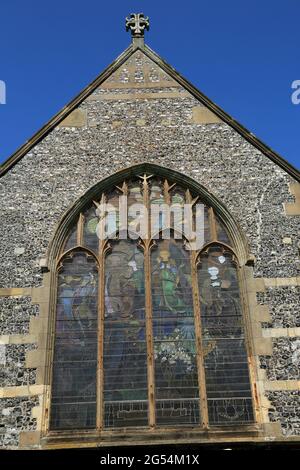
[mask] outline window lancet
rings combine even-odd
[[[98,301],[98,272],[96,260],[88,253],[82,250],[75,250],[66,254],[59,263],[58,270],[56,317],[55,342],[53,363],[51,425],[52,429],[78,429],[95,427],[96,421],[96,394],[97,343]]]
[[[216,426],[244,425],[254,422],[254,418],[242,298],[240,291],[239,268],[230,234],[212,207],[202,203],[195,192],[158,176],[144,174],[112,187],[90,203],[78,216],[76,224],[70,229],[57,264],[57,296],[50,421],[49,431],[86,430],[119,430],[123,428],[152,428],[192,426],[205,429]],[[201,244],[193,245],[195,237],[200,236]],[[124,206],[126,215],[124,224]]]
[[[245,344],[245,335],[241,299],[239,288],[238,271],[235,259],[231,251],[219,244],[213,244],[200,254],[198,268],[198,279],[200,296],[203,352],[204,357],[209,423],[215,425],[245,424],[253,420],[252,401],[248,367],[248,359]]]
[[[104,384],[103,388],[104,400],[104,415],[105,427],[112,428],[138,426],[148,426],[147,352],[146,337],[144,263],[143,254],[133,241],[121,240],[113,245],[105,260],[105,303],[104,326],[104,351],[103,364]]]

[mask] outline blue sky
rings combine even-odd
[[[292,90],[291,85],[294,80],[300,80],[299,46],[300,42],[300,0],[253,0],[249,1],[233,0],[216,0],[212,1],[190,0],[181,1],[177,0],[115,0],[107,3],[96,0],[53,0],[49,2],[34,0],[4,0],[1,4],[1,15],[0,42],[1,46],[0,79],[6,83],[6,105],[0,104],[0,162],[8,157],[77,94],[123,51],[130,44],[130,34],[125,32],[125,16],[132,12],[143,12],[150,17],[150,30],[146,35],[146,43],[210,98],[257,136],[296,167],[300,168],[300,105],[293,105],[291,100]]]

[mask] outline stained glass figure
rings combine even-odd
[[[111,253],[107,255],[105,262],[105,308],[104,331],[104,391],[105,427],[125,427],[148,426],[147,382],[147,357],[145,327],[145,309],[144,264],[143,253],[137,248],[135,243],[123,240],[113,245]]]
[[[209,421],[211,425],[220,425],[243,424],[253,421],[251,390],[250,383],[241,302],[237,272],[237,268],[231,253],[225,251],[222,246],[214,245],[205,253],[201,257],[198,273],[199,287],[201,303],[202,337],[204,356]]]
[[[196,358],[195,335],[189,253],[184,250],[181,242],[177,242],[173,240],[164,240],[158,244],[158,248],[151,253],[151,270],[154,351],[155,366],[156,402],[156,417],[158,425],[189,425],[199,423],[199,397]]]
[[[97,356],[97,310],[98,288],[98,273],[95,260],[82,251],[76,251],[62,261],[58,277],[57,313],[56,322],[52,388],[51,429],[82,429],[95,427],[96,413],[96,378]]]

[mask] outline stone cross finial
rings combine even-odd
[[[149,17],[145,17],[143,13],[132,13],[131,15],[126,18],[126,31],[132,30],[131,31],[131,33],[133,38],[137,38],[144,37],[144,32],[145,28],[148,32],[149,30]]]

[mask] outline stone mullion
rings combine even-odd
[[[210,234],[210,238],[212,241],[216,241],[218,239],[216,222],[214,210],[211,206],[209,209],[209,216]]]
[[[150,428],[154,428],[156,424],[155,401],[155,381],[154,358],[153,331],[152,318],[152,303],[151,280],[151,250],[152,242],[150,232],[151,234],[150,217],[150,208],[148,178],[145,174],[143,180],[143,199],[144,205],[147,210],[147,238],[142,241],[144,249],[145,288],[145,305],[146,327],[147,349],[147,368],[148,390],[148,412]]]
[[[106,239],[104,241],[103,231],[100,231],[99,246],[99,261],[98,284],[98,311],[97,334],[97,379],[96,383],[97,389],[97,405],[96,426],[98,431],[103,430],[104,426],[104,368],[103,364],[104,348],[104,329],[105,307],[105,256],[109,246]],[[101,204],[105,203],[105,196],[102,194]]]
[[[145,276],[145,300],[146,322],[147,353],[147,370],[148,384],[149,424],[151,428],[155,427],[156,420],[155,407],[155,382],[154,359],[153,333],[152,318],[152,309],[151,286],[151,258],[150,243],[146,242],[144,250]]]
[[[197,259],[198,253],[196,250],[190,249],[190,255],[191,277],[194,314],[195,337],[197,356],[196,355],[199,394],[199,404],[203,429],[207,429],[209,425],[208,416],[207,394],[206,389],[205,369],[204,360],[204,351],[202,339],[201,309],[198,283],[197,266]],[[198,199],[193,199],[189,190],[186,190],[186,203],[193,205]],[[193,233],[194,217],[190,222],[191,226],[190,229],[190,233]],[[190,247],[192,249],[192,243]]]
[[[200,405],[202,425],[204,428],[208,428],[209,423],[208,420],[208,407],[207,402],[206,381],[205,374],[204,353],[204,349],[202,339],[202,335],[201,312],[199,291],[198,287],[197,272],[197,254],[194,249],[190,253],[191,268],[192,290],[193,298],[194,314],[195,334],[197,357],[197,364],[198,380]]]

